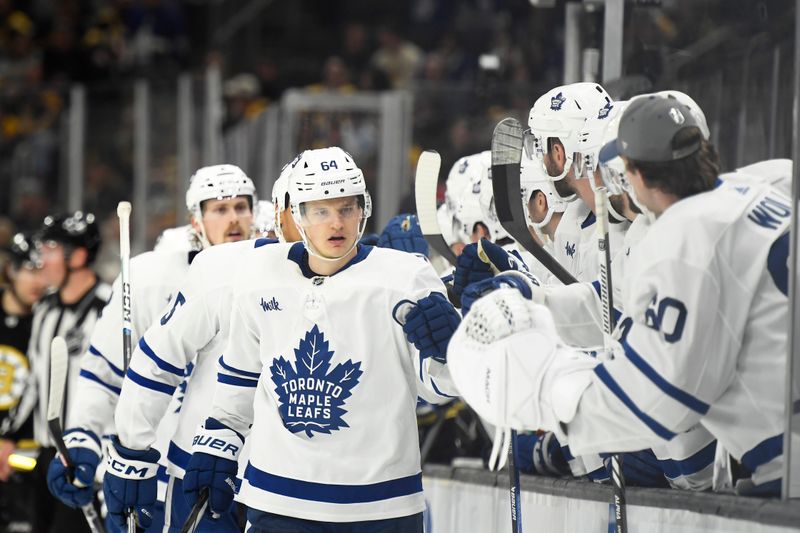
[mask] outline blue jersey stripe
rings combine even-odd
[[[224,362],[224,356],[222,354],[218,360],[220,366],[226,370],[243,376],[253,378],[257,380],[261,377],[259,372],[252,372],[246,371],[233,367],[229,365]]]
[[[105,382],[97,376],[91,372],[85,369],[81,369],[79,375],[80,376],[95,382],[99,384],[119,396],[121,392],[121,388],[112,385]]]
[[[242,378],[221,373],[218,373],[217,382],[242,387],[250,387],[255,388],[258,384],[258,380],[254,380]]]
[[[783,433],[780,434],[763,441],[742,456],[741,463],[753,473],[760,466],[767,463],[782,454],[783,450]]]
[[[708,411],[710,406],[694,396],[671,384],[665,379],[654,369],[629,345],[627,341],[623,341],[622,344],[626,356],[641,372],[663,392],[669,396],[687,407],[700,414],[705,415]]]
[[[160,369],[176,375],[180,377],[184,377],[184,369],[177,367],[158,357],[146,342],[144,336],[142,336],[139,341],[139,347]]]
[[[440,391],[440,390],[436,385],[435,381],[431,378],[431,383],[432,387],[437,394],[444,397],[451,398],[457,398],[457,396],[454,396],[446,394]]]
[[[156,476],[158,481],[165,483],[169,482],[169,474],[168,474],[166,469],[163,465],[159,465],[157,470],[157,474]]]
[[[124,371],[113,364],[98,350],[92,345],[89,345],[88,351],[92,354],[101,358],[109,367],[115,374],[122,378],[124,377]]]
[[[171,385],[144,377],[129,368],[127,372],[126,377],[138,385],[148,389],[166,394],[171,396],[176,391],[176,387]]]
[[[672,432],[639,409],[611,376],[602,363],[594,368],[594,372],[612,393],[634,414],[657,435],[666,440],[669,440],[676,436],[676,433]]]
[[[699,451],[687,458],[681,460],[673,459],[659,460],[662,469],[667,477],[673,480],[683,476],[690,476],[703,470],[713,464],[716,451],[716,440],[714,440]]]
[[[272,493],[297,499],[338,504],[348,504],[374,502],[421,493],[422,489],[422,473],[406,477],[367,485],[338,485],[303,481],[279,476],[260,470],[248,463],[244,477],[253,487]]]
[[[191,457],[191,453],[182,449],[172,441],[170,441],[167,455],[167,459],[173,464],[184,470],[185,470]]]

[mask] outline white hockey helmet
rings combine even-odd
[[[316,250],[307,238],[304,228],[304,214],[306,202],[357,196],[363,211],[359,227],[359,233],[353,245],[354,248],[362,236],[368,219],[372,210],[371,198],[367,190],[363,173],[348,152],[338,147],[330,147],[321,149],[307,150],[300,154],[290,163],[289,182],[290,203],[293,217],[307,250],[313,255],[326,260],[337,260],[351,252],[352,248],[340,257],[333,258],[325,257]]]
[[[455,214],[461,195],[464,190],[470,183],[473,174],[474,166],[478,154],[465,156],[456,161],[449,172],[445,184],[445,204],[451,214]]]
[[[494,243],[502,239],[510,238],[510,236],[500,223],[496,210],[493,189],[491,166],[481,178],[479,199],[483,220],[490,232],[490,238]]]
[[[253,224],[255,233],[259,236],[266,236],[271,232],[275,232],[276,226],[273,208],[271,202],[266,200],[258,201],[254,210]]]
[[[607,141],[609,135],[614,135],[610,138],[616,139],[620,119],[624,110],[627,105],[627,101],[619,101],[617,102],[610,102],[595,115],[587,119],[579,138],[580,152],[581,161],[580,165],[590,177],[598,165],[599,152]]]
[[[534,160],[523,154],[520,166],[520,185],[524,210],[529,224],[535,228],[540,229],[549,223],[554,213],[563,213],[566,209],[568,204],[576,198],[574,194],[567,198],[562,197],[556,190],[553,181],[547,174],[538,161]],[[546,197],[548,209],[546,214],[542,221],[536,222],[531,218],[528,206],[531,196],[537,191],[541,191]]]
[[[280,242],[286,242],[281,225],[280,216],[283,210],[287,208],[286,197],[288,193],[289,183],[289,179],[292,169],[291,164],[285,164],[279,176],[274,183],[271,194],[272,204],[272,214],[274,221],[274,231]]]
[[[575,177],[581,177],[584,173],[580,159],[575,160],[575,154],[581,151],[580,137],[588,119],[602,113],[604,108],[611,104],[611,98],[602,86],[596,83],[582,82],[557,87],[547,92],[536,101],[530,111],[528,123],[529,127],[524,136],[524,147],[530,158],[539,161],[544,168],[544,156],[548,151],[548,139],[559,139],[564,148],[566,161],[562,172],[556,176],[549,176],[553,180],[560,180],[566,176],[575,161],[576,162]]]
[[[195,236],[203,249],[210,246],[202,221],[202,203],[207,200],[231,198],[241,196],[249,196],[251,209],[255,209],[257,199],[255,186],[253,182],[238,166],[229,164],[222,164],[199,168],[191,178],[189,187],[186,194],[186,205],[189,212],[200,227],[200,231],[195,231]]]
[[[458,201],[457,207],[453,217],[453,231],[457,241],[467,244],[472,242],[472,235],[476,224],[480,222],[487,225],[481,208],[480,199],[482,181],[480,174],[475,174],[470,177],[470,184],[462,192]]]

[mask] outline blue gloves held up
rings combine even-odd
[[[114,436],[109,447],[103,486],[106,505],[113,522],[123,528],[126,524],[126,514],[131,508],[135,511],[138,525],[146,529],[152,523],[157,494],[157,473],[160,454],[156,449],[136,450],[125,447],[119,442],[118,437]]]
[[[429,246],[422,233],[416,216],[411,214],[400,214],[391,219],[386,226],[378,239],[377,247],[390,248],[411,253],[416,253],[428,256],[429,250]]]
[[[209,490],[209,508],[212,519],[217,519],[229,511],[238,488],[237,472],[238,468],[238,457],[244,443],[244,437],[215,419],[209,417],[204,424],[199,427],[192,446],[192,456],[187,466],[183,481],[184,494],[188,504],[193,507],[204,487]]]
[[[445,363],[448,344],[459,324],[461,319],[454,307],[441,293],[435,292],[412,305],[404,320],[397,320],[402,324],[404,332],[409,342],[413,343],[420,353],[421,359],[431,357],[440,362]]]
[[[490,265],[482,260],[478,254],[478,243],[473,243],[465,246],[462,252],[458,257],[454,274],[453,285],[454,291],[459,297],[469,285],[490,278],[494,275]],[[525,270],[524,264],[521,259],[497,245],[485,239],[481,239],[481,246],[490,262],[501,272],[512,270]]]
[[[66,467],[58,454],[53,458],[48,466],[47,477],[47,484],[50,491],[54,496],[66,505],[73,508],[79,508],[92,502],[94,495],[93,484],[96,470],[99,464],[102,453],[99,439],[93,432],[79,429],[74,429],[66,432],[64,438],[70,458],[74,465],[74,469]]]
[[[528,276],[517,274],[506,273],[474,283],[470,284],[461,296],[461,310],[462,316],[466,316],[469,311],[476,300],[495,290],[506,287],[515,288],[527,299],[532,299],[532,295],[531,282]]]

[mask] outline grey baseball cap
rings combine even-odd
[[[654,94],[633,99],[621,117],[617,139],[608,143],[601,151],[600,158],[601,162],[615,155],[621,155],[637,161],[650,162],[666,162],[684,158],[700,149],[702,134],[697,136],[697,141],[685,146],[674,148],[673,143],[675,135],[682,130],[689,128],[696,128],[702,132],[700,125],[690,108],[674,99]]]

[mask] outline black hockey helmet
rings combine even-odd
[[[39,261],[39,257],[34,242],[32,232],[21,232],[14,235],[10,244],[4,248],[10,263],[17,267],[28,264],[32,266],[38,265]]]
[[[73,213],[49,215],[45,218],[42,226],[34,239],[40,243],[48,241],[54,241],[68,247],[75,248],[85,248],[88,253],[87,264],[91,264],[97,255],[101,242],[100,232],[95,217],[92,213],[85,213],[79,210]]]

